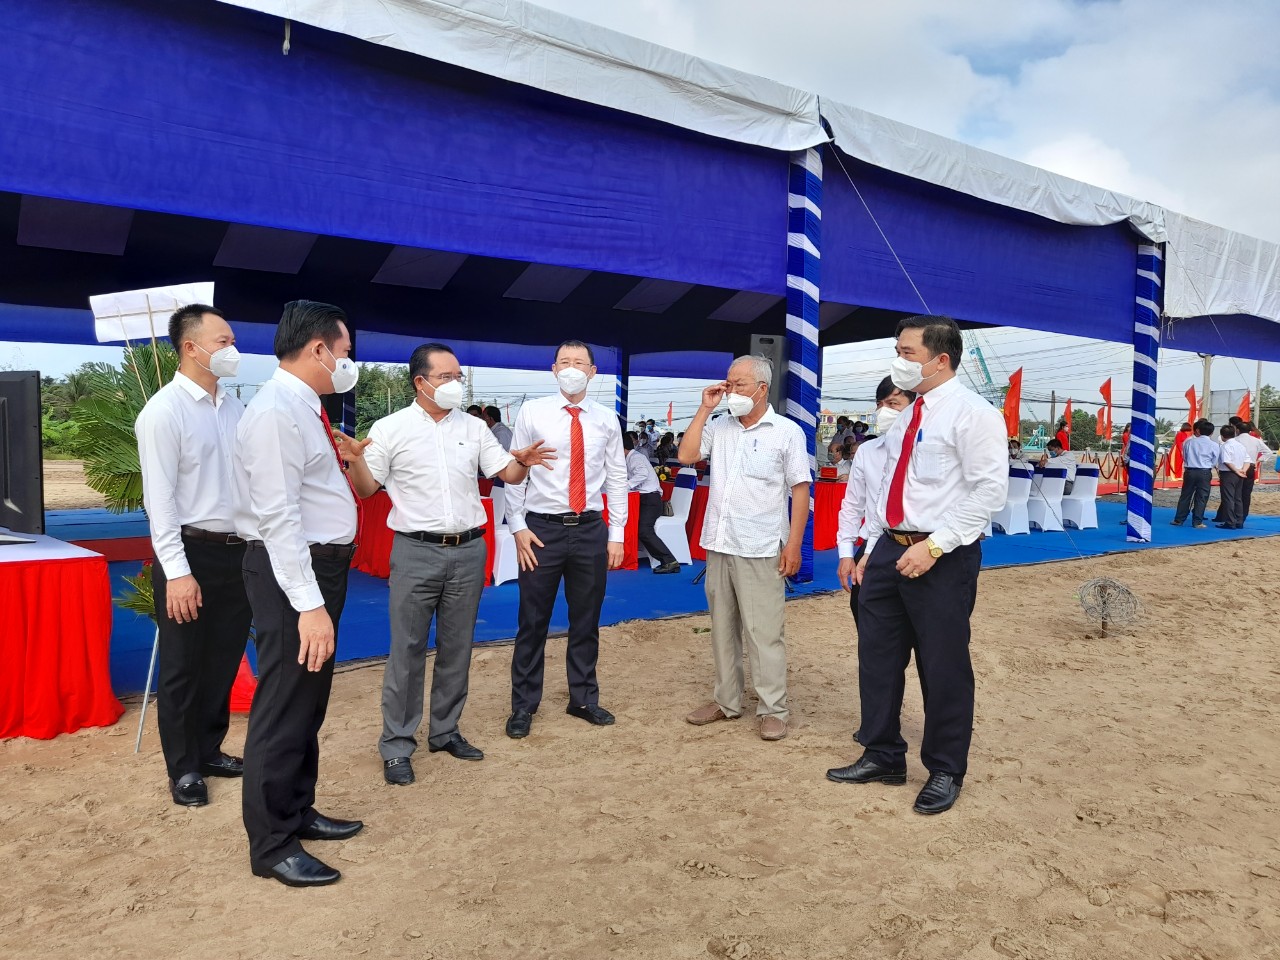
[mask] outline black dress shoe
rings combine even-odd
[[[593,725],[601,726],[615,724],[615,718],[610,712],[596,705],[575,706],[571,704],[565,709],[567,714],[584,720]]]
[[[286,885],[294,887],[306,887],[328,885],[337,882],[341,876],[340,872],[304,851],[289,857],[265,870],[253,868],[254,875],[273,878]]]
[[[532,722],[532,713],[518,709],[513,711],[506,723],[505,731],[507,736],[514,739],[519,739],[529,736]]]
[[[1234,529],[1231,525],[1224,523],[1215,523],[1214,526],[1221,529]]]
[[[172,798],[174,803],[182,806],[193,807],[207,805],[209,801],[206,783],[198,773],[189,773],[184,775],[176,781],[170,780],[169,784]]]
[[[298,838],[302,840],[342,840],[351,837],[360,832],[364,825],[362,821],[355,820],[351,821],[330,818],[318,814],[314,821],[299,831]]]
[[[948,773],[932,773],[924,787],[917,796],[913,809],[917,813],[928,815],[938,814],[948,810],[955,804],[963,784]]]
[[[241,758],[228,755],[224,753],[220,753],[215,760],[202,762],[201,772],[204,776],[225,777],[243,777],[243,762]]]
[[[880,782],[890,785],[903,785],[906,781],[906,767],[893,768],[877,763],[864,755],[853,764],[845,767],[829,769],[826,774],[827,779],[840,783],[863,783]]]
[[[447,752],[457,759],[476,761],[483,760],[484,754],[480,749],[472,745],[459,733],[455,732],[447,743],[437,746],[429,745],[429,752]]]
[[[416,782],[410,759],[406,757],[398,757],[384,761],[384,778],[387,783],[394,785],[408,785]]]
[[[681,569],[681,564],[674,560],[669,563],[662,564],[653,569],[653,574],[672,574],[679,573]]]

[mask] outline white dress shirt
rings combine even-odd
[[[150,525],[153,548],[167,580],[191,574],[180,534],[180,526],[187,525],[219,533],[234,533],[236,488],[233,471],[234,433],[245,409],[238,398],[228,395],[219,383],[214,396],[179,371],[170,382],[155,393],[139,414],[135,426],[142,475],[144,503]]]
[[[1066,483],[1072,483],[1076,478],[1078,463],[1075,453],[1071,451],[1064,451],[1061,455],[1048,457],[1045,464],[1046,468],[1066,469]]]
[[[477,471],[492,478],[514,460],[502,447],[494,433],[480,420],[454,408],[438,423],[416,402],[374,423],[368,434],[371,444],[366,448],[365,463],[376,481],[385,486],[393,505],[386,522],[390,529],[402,532],[461,533],[486,525],[487,518],[478,489]]]
[[[558,392],[554,395],[525,402],[518,413],[513,433],[513,444],[518,450],[540,439],[557,452],[552,469],[535,468],[523,484],[506,486],[506,509],[508,523],[513,533],[527,529],[526,512],[556,515],[570,513],[569,492],[572,418],[566,409],[574,405]],[[616,413],[585,397],[580,403],[585,458],[586,504],[584,512],[602,511],[604,507],[603,494],[609,497],[609,541],[623,543],[628,510],[627,468]]]
[[[853,460],[846,460],[842,459],[836,466],[837,472],[837,477],[847,477],[851,472],[853,464]],[[859,452],[860,454],[861,447],[859,447]]]
[[[309,551],[309,544],[349,544],[355,539],[358,522],[356,501],[320,417],[321,399],[306,383],[281,368],[263,385],[247,407],[238,427],[235,464],[238,492],[235,530],[246,539],[264,542],[277,580],[295,611],[303,612],[323,606],[323,597],[315,579]]]
[[[1220,471],[1229,470],[1228,464],[1244,471],[1253,462],[1243,445],[1237,437],[1223,441],[1220,448],[1218,465]]]
[[[1246,455],[1246,465],[1258,465],[1271,451],[1263,441],[1247,433],[1243,433],[1234,438],[1244,451]]]
[[[503,423],[499,421],[492,426],[491,431],[494,436],[504,451],[510,451],[512,444],[513,434],[511,429]]]
[[[935,544],[945,552],[978,540],[994,512],[1004,506],[1008,487],[1008,450],[1005,424],[1002,415],[989,403],[954,378],[923,394],[923,414],[907,469],[903,497],[904,517],[901,530],[930,533]],[[886,516],[888,496],[913,408],[906,408],[885,437],[886,452],[886,477],[873,511],[869,509],[864,535],[869,555],[884,530],[888,528]]]
[[[761,419],[747,429],[736,416],[722,416],[705,424],[701,440],[700,458],[710,458],[712,466],[701,543],[704,549],[741,557],[756,558],[776,556],[789,535],[788,500],[792,486],[811,483],[810,460],[804,435],[799,425],[775,412],[770,404]]]
[[[860,445],[851,466],[847,488],[838,516],[837,545],[839,558],[852,558],[856,552],[855,541],[864,534],[868,504],[876,504],[883,484],[887,483],[886,465],[887,451],[883,437],[877,437]]]
[[[643,494],[654,492],[660,492],[661,488],[655,469],[644,455],[634,449],[626,452],[626,461],[629,490]]]

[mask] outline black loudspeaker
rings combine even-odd
[[[786,400],[787,351],[787,339],[784,335],[751,335],[750,354],[767,358],[772,364],[773,374],[769,392],[769,399],[775,411],[785,415]]]
[[[0,527],[6,527],[15,532],[44,534],[43,470],[41,424],[41,383],[39,373],[34,371],[1,371],[0,376]]]

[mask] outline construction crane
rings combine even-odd
[[[961,364],[961,368],[971,388],[997,407],[1002,406],[1004,394],[1008,384],[1008,374],[1004,370],[990,344],[979,330],[964,330],[962,334],[965,348],[966,362]]]

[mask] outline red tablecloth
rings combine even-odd
[[[386,525],[392,502],[384,490],[380,490],[373,496],[364,501],[357,550],[351,561],[351,567],[376,577],[388,579],[390,571],[390,556],[395,533]],[[492,500],[486,497],[482,499],[487,515],[484,539],[486,544],[486,584],[491,584],[495,550]]]
[[[639,541],[638,537],[639,521],[639,492],[630,492],[628,499],[628,518],[624,533],[624,557],[621,569],[634,570],[638,569],[638,555]],[[605,504],[605,522],[608,522],[607,496],[604,496]]]
[[[109,662],[112,604],[106,559],[84,551],[84,555],[61,559],[10,560],[0,563],[0,729],[0,739],[19,736],[47,739],[88,726],[111,726],[125,711],[111,690]],[[6,551],[26,550],[25,545],[0,547]]]
[[[814,508],[813,535],[813,550],[820,551],[834,549],[836,544],[839,510],[847,489],[847,482],[818,481],[813,484]]]

